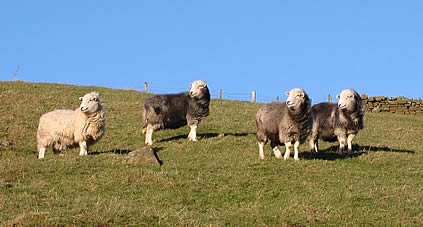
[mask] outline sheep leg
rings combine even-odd
[[[80,152],[79,154],[80,156],[84,156],[88,154],[86,141],[81,141],[79,144],[80,148]]]
[[[311,152],[315,151],[316,153],[319,152],[318,147],[318,140],[316,139],[310,139],[309,142],[310,152]]]
[[[198,125],[194,124],[189,126],[190,128],[190,132],[188,136],[188,139],[191,141],[197,141],[196,131],[197,127],[197,126]]]
[[[354,139],[355,135],[356,134],[351,134],[347,136],[349,137],[347,139],[348,149],[348,154],[351,155],[352,153],[352,140]]]
[[[318,140],[317,138],[314,145],[315,151],[316,153],[319,152],[319,145]]]
[[[343,155],[344,153],[346,142],[346,136],[342,136],[344,135],[338,137],[339,143],[339,145],[338,154]]]
[[[284,156],[284,160],[287,160],[289,158],[291,150],[292,144],[291,142],[286,142],[285,144],[286,150]]]
[[[153,144],[152,137],[153,131],[154,131],[151,125],[149,124],[148,124],[146,129],[145,138],[145,144],[147,145],[151,145]]]
[[[39,150],[38,159],[43,159],[45,155],[46,147],[40,147]]]
[[[271,142],[271,146],[273,151],[276,158],[281,159],[282,157],[281,151],[279,149],[277,143],[276,143],[272,141]]]
[[[264,160],[265,156],[264,158],[264,147],[265,143],[263,142],[258,142],[259,148],[259,158],[262,160]]]
[[[299,150],[300,142],[298,141],[297,140],[294,144],[294,153],[295,151],[294,156],[294,160],[298,161],[299,159]]]
[[[315,129],[319,128],[318,127],[318,124],[313,124],[313,129],[311,133],[310,132],[309,141],[310,152],[313,152],[313,149],[315,152],[319,152],[318,149],[318,133]]]

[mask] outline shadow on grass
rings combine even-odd
[[[341,155],[336,152],[318,151],[320,152],[307,152],[301,153],[299,154],[300,158],[300,159],[311,160],[326,160],[331,161],[343,159],[355,158],[368,153],[360,151],[358,152],[352,152],[354,153],[350,155],[344,154],[345,155]]]
[[[345,154],[341,155],[337,153],[338,146],[334,145],[324,150],[322,150],[318,152],[308,152],[300,153],[300,155],[303,159],[310,160],[326,160],[333,161],[331,160],[345,159],[354,158],[364,155],[362,154],[367,154],[370,152],[376,152],[380,151],[385,152],[404,153],[409,154],[414,154],[415,152],[416,151],[409,150],[397,149],[386,147],[368,146],[364,146],[354,145],[353,148],[353,152],[351,155]]]
[[[225,136],[244,137],[250,135],[255,135],[255,133],[201,133],[196,136],[200,139],[220,138],[227,137]],[[188,135],[183,134],[183,135],[174,136],[169,138],[165,138],[157,141],[158,142],[167,142],[176,140],[187,139]]]
[[[412,150],[398,149],[386,147],[368,146],[363,146],[355,145],[353,149],[356,150],[364,151],[369,152],[375,152],[380,151],[385,152],[402,153],[413,154],[416,152]]]
[[[88,155],[93,155],[93,156],[97,155],[106,154],[112,154],[125,155],[129,154],[132,150],[126,149],[112,149],[114,150],[101,151],[101,150],[99,151],[89,152]]]
[[[100,151],[89,152],[88,155],[93,155],[91,156],[106,154],[113,154],[122,155],[126,155],[135,150],[123,149],[112,149],[114,150]],[[153,149],[155,153],[159,152],[164,149],[161,147],[153,147]]]
[[[159,152],[164,149],[161,147],[154,147],[146,146],[141,149],[130,150],[128,149],[116,149],[105,151],[98,151],[92,152],[88,154],[93,156],[105,154],[114,154],[127,156],[129,158],[134,158],[135,155],[135,159],[136,158],[148,160],[148,156],[152,155],[160,166],[164,164],[164,161],[159,157],[158,152]]]

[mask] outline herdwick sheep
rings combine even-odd
[[[306,92],[302,89],[294,89],[287,93],[288,97],[284,103],[280,102],[275,102],[262,106],[258,111],[256,115],[256,121],[257,131],[256,135],[259,147],[259,158],[264,160],[264,145],[270,140],[272,148],[276,158],[282,158],[278,145],[285,144],[286,150],[284,156],[284,160],[288,159],[290,155],[292,145],[294,145],[294,159],[298,160],[299,145],[305,141],[308,136],[311,129],[311,121],[310,110],[311,102]]]
[[[360,129],[363,129],[364,108],[362,100],[359,94],[353,89],[342,90],[342,93],[336,96],[339,100],[337,104],[329,103],[321,103],[317,104],[312,107],[313,125],[309,140],[309,144],[311,151],[315,150],[318,153],[318,139],[322,139],[323,141],[332,142],[339,141],[339,146],[338,153],[342,155],[344,152],[345,145],[347,142],[348,150],[348,154],[352,154],[352,141]]]
[[[204,118],[208,116],[209,112],[210,94],[206,82],[201,80],[197,80],[192,83],[189,92],[185,92],[177,94],[156,95],[147,99],[144,104],[143,121],[143,133],[145,133],[145,145],[153,145],[152,135],[154,131],[162,129],[175,129],[187,125],[190,127],[190,132],[187,138],[192,141],[197,141],[196,130],[198,125]]]
[[[79,144],[80,150],[79,156],[87,155],[88,147],[92,145],[100,139],[105,133],[106,115],[99,98],[99,93],[95,92],[91,92],[78,99],[81,101],[80,107],[75,110],[56,110],[43,114],[40,119],[37,134],[37,140],[39,153],[38,158],[43,160],[47,146],[52,146],[54,153],[58,153],[66,148],[78,146]]]

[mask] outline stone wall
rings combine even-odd
[[[386,112],[406,114],[410,114],[423,113],[423,100],[407,99],[409,98],[399,97],[394,98],[392,97],[377,96],[375,97],[369,97],[366,95],[362,95],[366,110],[366,112]]]

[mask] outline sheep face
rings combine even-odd
[[[197,80],[192,83],[190,88],[189,93],[192,98],[199,98],[200,100],[205,93],[205,89],[207,89],[207,85],[205,81],[201,80]]]
[[[337,95],[338,100],[339,98],[338,105],[339,109],[343,111],[347,111],[352,112],[356,110],[358,109],[356,108],[362,108],[357,105],[360,105],[361,98],[356,91],[351,89],[347,89],[342,91],[341,94]]]
[[[99,93],[95,92],[91,92],[78,99],[82,102],[81,103],[79,108],[81,112],[86,113],[92,113],[96,112],[100,108],[100,104]]]
[[[294,110],[298,109],[302,106],[307,102],[307,95],[303,89],[295,88],[297,89],[293,89],[287,93],[288,98],[286,100],[286,104],[289,109]]]

